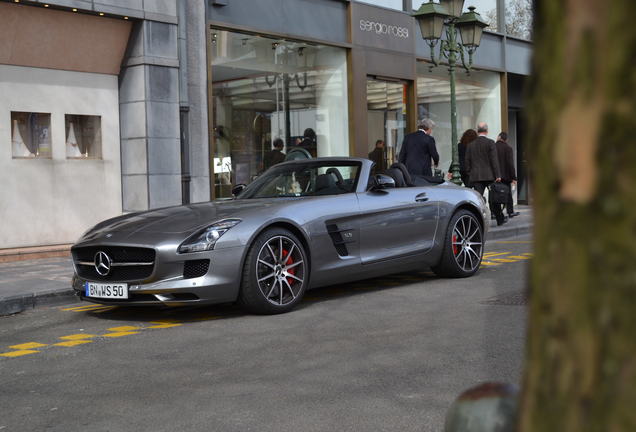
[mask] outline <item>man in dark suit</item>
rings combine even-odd
[[[516,184],[517,178],[513,158],[513,151],[511,146],[507,142],[507,132],[501,132],[498,137],[496,143],[495,142],[498,157],[498,161],[501,172],[501,181],[509,187],[509,193],[506,207],[509,218],[520,215],[520,213],[514,211],[514,207],[512,193],[512,184]]]
[[[377,140],[375,145],[375,149],[369,153],[368,158],[375,163],[374,168],[374,172],[379,173],[385,171],[387,167],[386,165],[386,161],[384,149],[384,140]]]
[[[418,124],[418,131],[406,135],[403,141],[398,160],[406,166],[408,171],[411,175],[422,176],[432,176],[431,159],[436,169],[439,162],[439,155],[437,151],[434,138],[431,136],[432,130],[435,125],[433,121],[429,119],[421,119]]]
[[[465,166],[469,175],[469,179],[473,188],[483,195],[486,188],[494,181],[500,182],[501,178],[495,142],[487,137],[488,131],[488,125],[484,122],[480,122],[477,128],[478,138],[467,147],[465,159]],[[500,205],[495,205],[490,207],[497,220],[497,225],[501,225],[506,222]]]

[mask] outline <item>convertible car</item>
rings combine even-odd
[[[272,167],[248,186],[235,187],[235,199],[179,206],[125,215],[104,221],[87,231],[72,248],[74,270],[73,287],[80,299],[103,304],[144,305],[160,304],[170,306],[238,302],[253,313],[272,314],[290,311],[301,299],[307,289],[428,267],[442,277],[465,277],[473,275],[480,268],[489,213],[482,196],[472,190],[431,178],[411,178],[402,164],[396,164],[382,174],[372,174],[373,162],[360,158],[319,158],[285,162]]]

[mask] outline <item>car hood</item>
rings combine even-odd
[[[219,220],[230,218],[240,218],[244,215],[255,211],[262,212],[268,208],[279,204],[271,200],[251,200],[233,200],[209,202],[196,204],[163,208],[145,212],[126,215],[105,221],[95,226],[88,237],[93,237],[107,232],[116,233],[158,233],[175,234],[190,233],[203,228]]]

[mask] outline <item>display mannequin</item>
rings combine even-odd
[[[13,123],[13,133],[12,137],[13,157],[32,157],[34,156],[29,150],[24,142],[19,130],[18,124],[18,120],[14,118]]]
[[[80,150],[78,144],[76,136],[74,129],[74,123],[69,121],[69,129],[68,136],[66,142],[66,154],[67,158],[75,158],[84,157]]]

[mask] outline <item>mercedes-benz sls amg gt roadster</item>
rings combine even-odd
[[[74,269],[73,288],[81,299],[102,304],[171,306],[238,302],[251,312],[265,314],[286,312],[295,307],[308,289],[405,271],[429,269],[444,277],[465,277],[473,275],[480,268],[489,213],[483,198],[473,190],[430,178],[411,178],[402,165],[396,164],[384,173],[372,174],[373,162],[360,158],[319,158],[283,162],[269,169],[248,186],[235,188],[235,199],[171,207],[120,216],[100,223],[86,232],[72,248]]]

